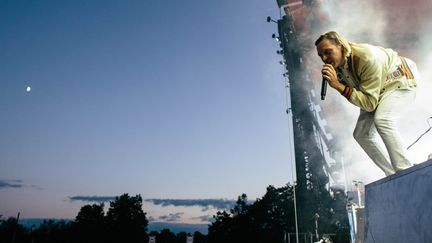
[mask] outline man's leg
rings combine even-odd
[[[374,122],[374,113],[361,110],[358,119],[353,135],[356,140],[366,153],[379,168],[384,171],[386,176],[396,173],[395,172],[391,165],[385,148],[380,141],[380,137],[375,127]]]
[[[386,147],[394,170],[399,171],[407,168],[411,166],[411,164],[406,155],[406,150],[404,144],[397,127],[397,120],[406,109],[408,107],[413,104],[415,96],[415,90],[396,90],[382,99],[375,112],[374,121],[375,126],[383,141]]]

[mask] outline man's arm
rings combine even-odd
[[[360,84],[358,88],[359,89],[353,88],[350,97],[347,97],[350,102],[355,105],[366,111],[371,112],[375,110],[378,104],[381,89],[382,81],[382,77],[383,67],[377,58],[368,58],[370,59],[360,61],[358,69],[358,76]]]

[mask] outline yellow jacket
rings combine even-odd
[[[374,111],[384,96],[397,89],[413,89],[417,86],[417,82],[412,73],[411,69],[416,67],[408,67],[405,58],[401,57],[393,50],[367,44],[350,43],[351,47],[351,54],[347,59],[344,66],[338,69],[338,77],[340,81],[351,88],[346,96],[349,101],[353,104],[368,112]],[[415,65],[412,61],[408,60],[411,64]]]

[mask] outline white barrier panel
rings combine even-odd
[[[369,184],[365,186],[365,243],[405,243],[409,242],[416,243],[428,243],[432,241],[432,160],[420,164],[377,181]]]

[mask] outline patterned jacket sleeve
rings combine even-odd
[[[357,88],[353,88],[352,93],[348,100],[353,104],[357,106],[366,111],[371,112],[375,110],[378,104],[381,89],[383,74],[383,65],[380,61],[378,57],[374,57],[371,52],[367,58],[360,59],[359,64],[357,68],[356,67],[359,81],[359,85]]]

